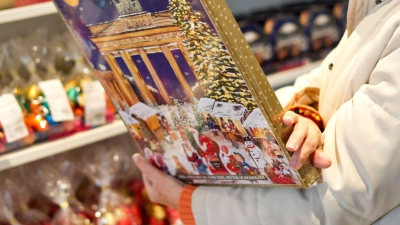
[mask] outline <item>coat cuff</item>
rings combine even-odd
[[[197,187],[195,186],[190,185],[186,185],[183,190],[180,196],[179,205],[179,210],[180,218],[185,225],[195,225],[195,221],[191,205],[192,201],[192,197],[193,193]]]
[[[287,111],[292,111],[302,116],[311,120],[318,126],[322,133],[324,130],[326,125],[322,117],[319,113],[319,112],[312,108],[312,107],[304,105],[296,105],[288,108],[287,107]]]

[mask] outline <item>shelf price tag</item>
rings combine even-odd
[[[72,109],[65,91],[63,85],[59,79],[50,80],[44,81],[39,82],[39,86],[44,94],[48,102],[51,114],[55,122],[67,121],[74,120],[74,115]]]
[[[104,90],[100,82],[98,81],[91,81],[93,82],[88,82],[83,85],[83,91],[85,98],[85,124],[87,125],[94,126],[101,125],[106,123],[106,117],[105,113],[106,109],[106,100]]]
[[[3,128],[7,142],[10,143],[16,141],[29,135],[28,130],[24,122],[23,113],[14,95],[10,93],[4,94],[0,97],[0,121],[3,127]]]

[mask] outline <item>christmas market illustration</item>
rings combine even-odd
[[[55,0],[56,3],[96,71],[98,77],[127,127],[145,156],[156,166],[167,173],[189,183],[199,184],[250,185],[301,185],[300,175],[290,168],[288,158],[277,139],[273,126],[265,118],[260,108],[265,107],[257,104],[239,69],[218,32],[209,13],[201,0],[114,0],[104,6],[99,6],[92,0],[85,2],[73,7],[61,0]],[[96,17],[86,15],[92,11],[106,12]]]

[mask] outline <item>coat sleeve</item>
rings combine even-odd
[[[315,186],[304,190],[294,189],[214,187],[200,187],[196,189],[193,195],[192,207],[197,224],[341,224],[372,224],[400,204],[400,196],[398,192],[400,184],[399,174],[400,168],[400,63],[400,29],[388,44],[384,53],[376,65],[368,83],[362,86],[355,94],[352,99],[341,106],[328,123],[324,135],[324,152],[329,155],[333,163],[330,168],[323,170],[323,179]]]
[[[314,80],[313,78],[317,78],[320,74],[320,68],[316,68],[310,72],[301,76],[297,78],[295,84],[292,86],[287,86],[279,89],[275,91],[275,93],[284,109],[297,103],[298,104],[309,105],[315,102],[318,102],[319,93],[319,89],[320,85],[317,79]]]

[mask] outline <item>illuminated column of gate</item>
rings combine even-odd
[[[193,73],[196,78],[198,84],[203,92],[204,93],[205,93],[205,89],[204,86],[202,86],[198,80],[199,78],[197,73],[195,67],[190,59],[189,54],[186,48],[182,43],[177,43],[178,47],[182,53],[185,58],[185,59],[190,67]]]
[[[175,73],[175,74],[179,81],[184,91],[188,97],[188,98],[192,103],[194,99],[194,95],[193,92],[191,88],[187,82],[185,78],[173,56],[170,50],[167,46],[161,46],[160,48],[166,57],[168,61]]]
[[[150,100],[154,105],[156,102],[156,101],[153,96],[144,80],[136,66],[133,61],[129,53],[127,52],[121,52],[121,55],[124,61],[131,73],[139,89],[141,94],[145,100]],[[147,104],[148,102],[146,101],[145,103]]]
[[[128,81],[124,75],[122,71],[115,60],[114,56],[109,54],[104,55],[104,56],[108,64],[113,72],[115,79],[115,80],[118,84],[118,88],[121,94],[121,98],[129,105],[127,106],[131,106],[139,102],[139,100],[133,91]]]
[[[157,74],[150,60],[147,55],[147,54],[143,48],[139,48],[138,51],[142,59],[150,73],[156,85],[159,90],[162,97],[163,97],[167,104],[168,104],[172,105],[173,103],[169,95]]]
[[[177,43],[178,47],[182,53],[184,57],[191,69],[194,74],[194,77],[195,75],[196,79],[198,79],[198,75],[195,70],[195,67],[189,57],[189,54],[186,48],[182,43]]]

